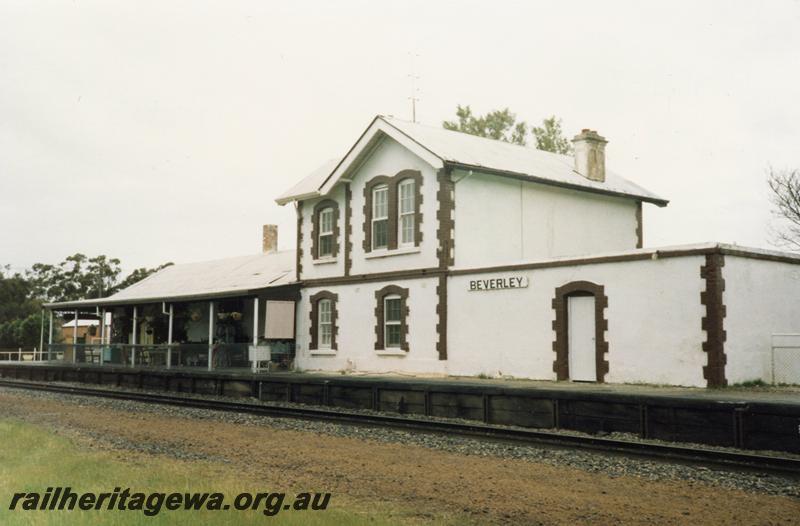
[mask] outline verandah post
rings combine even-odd
[[[77,362],[77,343],[78,321],[78,312],[77,308],[74,312],[74,318],[73,337],[72,360],[73,364]]]
[[[253,346],[258,345],[258,327],[259,305],[259,299],[257,296],[254,300],[253,328]]]
[[[47,351],[48,361],[52,360],[51,359],[51,349],[53,342],[53,320],[54,314],[51,309],[49,312],[49,324],[48,347],[48,353]]]
[[[168,333],[167,362],[167,369],[171,369],[172,355],[173,331],[173,321],[174,315],[173,304],[170,304],[169,311]]]
[[[213,355],[213,347],[214,325],[214,301],[210,299],[209,304],[209,322],[208,326],[209,330],[209,335],[208,339],[209,343],[208,352],[208,365],[207,367],[209,371],[213,370],[213,365],[212,361]]]
[[[40,318],[40,334],[39,353],[39,357],[41,361],[44,342],[44,320],[45,310],[42,308]],[[36,351],[34,351],[34,356],[33,358],[36,362]]]
[[[138,311],[137,306],[133,306],[133,333],[132,337],[131,358],[131,367],[135,367],[136,346],[137,342],[137,323]]]
[[[259,299],[257,295],[254,299],[253,327],[253,343],[254,349],[251,358],[253,358],[251,365],[251,369],[254,374],[257,370],[256,353],[255,348],[258,344],[258,327],[259,305]]]
[[[100,344],[99,351],[100,349],[99,359],[99,364],[102,366],[104,363],[104,351],[105,329],[106,331],[105,322],[105,308],[101,309],[100,332]]]

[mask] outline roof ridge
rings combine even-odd
[[[412,126],[418,126],[442,132],[457,134],[472,138],[471,140],[480,140],[489,141],[508,146],[525,149],[528,151],[532,150],[550,156],[554,156],[558,158],[563,158],[572,159],[573,155],[561,154],[541,149],[531,145],[523,145],[489,137],[481,136],[458,130],[454,130],[429,124],[410,121],[394,117],[378,115],[378,116],[389,124],[391,120],[399,121]]]

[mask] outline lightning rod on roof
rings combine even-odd
[[[411,101],[412,117],[412,122],[416,123],[416,103],[420,100],[417,95],[418,95],[418,91],[417,82],[420,77],[415,74],[415,60],[413,60],[421,55],[409,52],[411,60],[411,72],[408,76],[411,80],[411,96],[407,98]]]

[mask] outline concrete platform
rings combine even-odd
[[[254,374],[247,370],[163,369],[46,363],[34,364],[0,362],[0,377],[39,381],[65,381],[191,393],[257,398],[262,400],[477,420],[489,423],[538,428],[566,429],[592,433],[628,432],[647,438],[755,449],[800,452],[800,388],[737,388],[715,389],[682,388],[641,385],[618,385],[466,378],[432,378],[392,375],[354,375],[286,372]]]
[[[144,367],[140,368],[86,364],[65,364],[57,362],[0,362],[0,368],[8,366],[43,367],[87,370],[98,369],[117,372],[187,374],[199,377],[216,376],[254,380],[299,382],[338,381],[345,380],[357,382],[377,383],[382,385],[399,384],[423,385],[432,388],[451,389],[458,386],[474,388],[499,388],[505,390],[534,390],[601,395],[622,395],[636,397],[660,397],[686,399],[695,399],[703,401],[773,403],[800,406],[800,386],[768,386],[712,388],[683,387],[642,384],[605,384],[578,382],[562,382],[506,378],[442,377],[433,377],[414,375],[385,375],[357,373],[348,374],[313,372],[262,372],[254,374],[248,370],[240,368],[223,368],[210,371],[203,367],[177,367],[169,369]]]

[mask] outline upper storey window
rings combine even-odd
[[[389,214],[389,189],[388,185],[380,185],[375,187],[372,193],[372,249],[383,249],[388,248]]]
[[[314,207],[312,215],[312,257],[314,260],[335,258],[339,250],[339,231],[338,220],[339,214],[338,203],[331,199],[326,199],[317,203]]]
[[[415,181],[412,179],[405,179],[398,184],[399,190],[399,244],[402,246],[414,246],[414,241],[415,207],[414,205]]]
[[[418,247],[422,239],[421,227],[422,215],[420,210],[422,177],[421,172],[414,170],[404,170],[391,177],[383,175],[375,177],[367,182],[364,188],[364,230],[363,247],[365,252],[381,250],[391,251],[400,248]]]
[[[319,222],[320,226],[319,233],[319,250],[318,257],[320,258],[333,256],[333,242],[334,244],[333,227],[334,222],[333,219],[334,213],[333,208],[325,208],[320,211]]]

